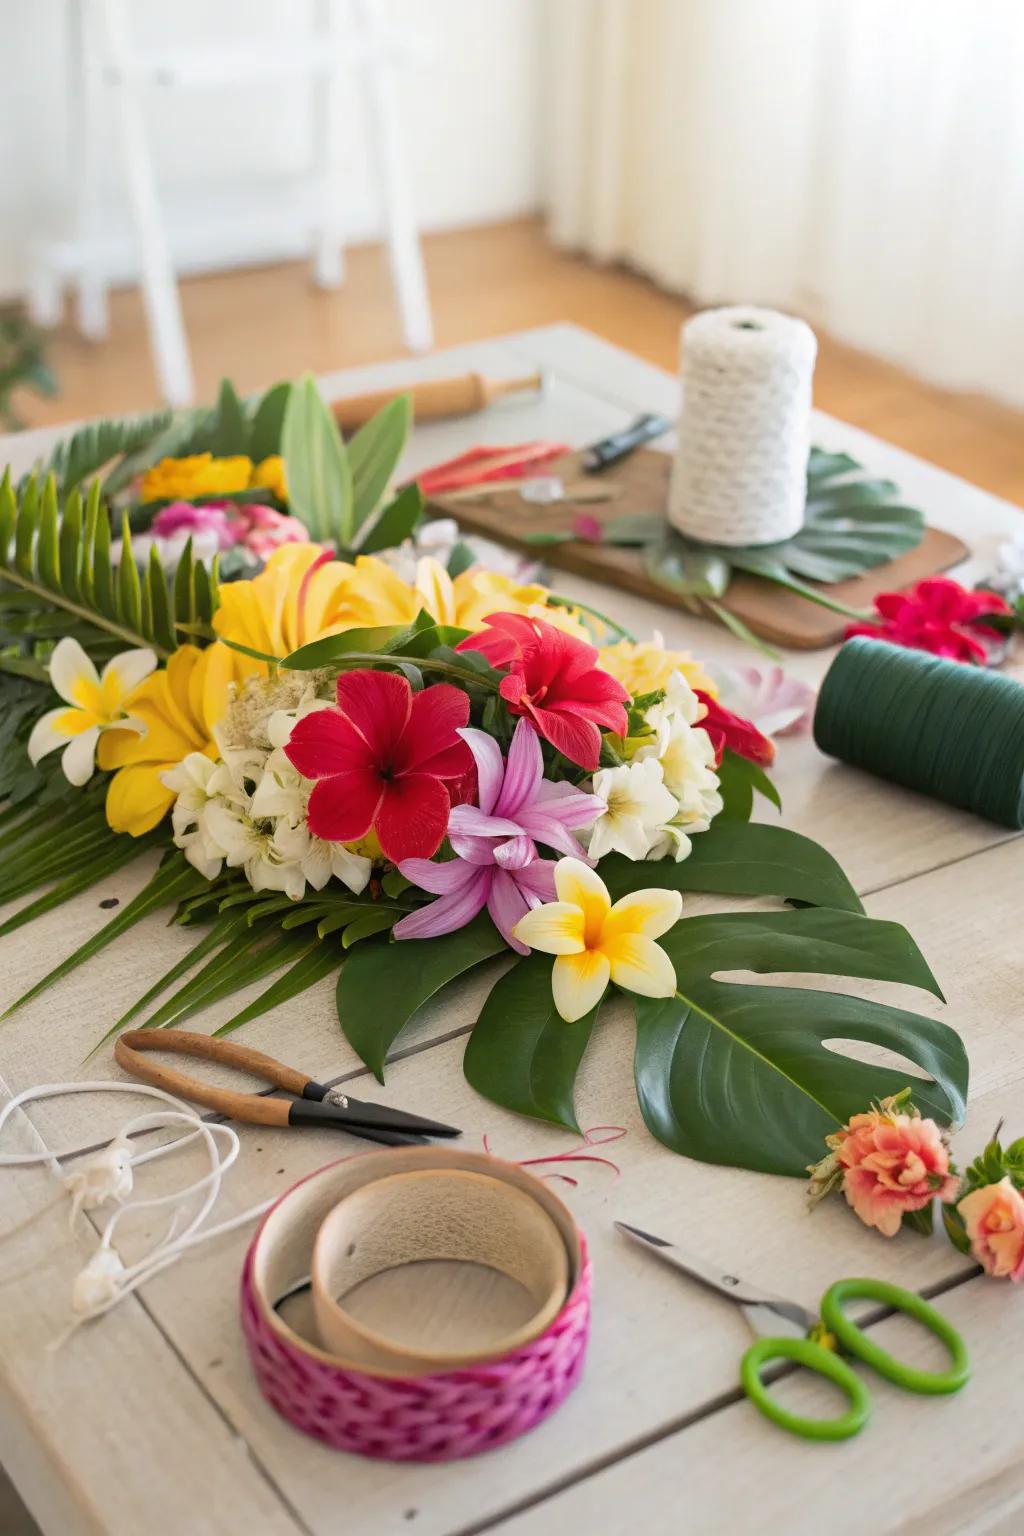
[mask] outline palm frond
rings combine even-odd
[[[154,413],[121,419],[107,419],[89,423],[55,446],[45,469],[54,476],[63,494],[67,494],[90,476],[95,474],[114,459],[138,452],[165,431],[172,421],[172,413],[166,409]]]
[[[141,576],[132,554],[128,514],[121,515],[122,556],[118,564],[112,560],[110,517],[95,480],[85,500],[73,489],[61,508],[56,478],[51,472],[42,483],[33,475],[16,491],[8,473],[0,486],[0,628],[32,642],[74,633],[98,660],[111,648],[149,646],[164,658],[178,645],[177,628],[208,624],[216,603],[216,575],[192,557],[191,543],[186,546],[172,583],[152,547],[145,572]]]

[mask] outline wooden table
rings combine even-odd
[[[210,1244],[51,1354],[46,1346],[68,1323],[70,1282],[92,1247],[92,1237],[68,1241],[64,1211],[55,1209],[0,1245],[0,1456],[47,1536],[237,1536],[336,1536],[464,1536],[484,1530],[526,1536],[582,1529],[601,1536],[707,1533],[1017,1532],[1024,1528],[1024,1416],[1020,1411],[1022,1301],[1009,1285],[987,1281],[941,1237],[884,1240],[865,1230],[836,1199],[808,1218],[799,1182],[703,1165],[668,1153],[642,1127],[630,1080],[631,1030],[623,1010],[604,1021],[580,1079],[581,1124],[624,1124],[629,1132],[615,1150],[622,1176],[587,1168],[567,1197],[590,1239],[597,1284],[590,1360],[580,1389],[547,1424],[511,1448],[441,1468],[373,1464],[330,1452],[288,1428],[259,1396],[242,1348],[235,1298],[246,1234]],[[806,738],[782,742],[777,769],[788,825],[820,839],[842,862],[873,915],[906,923],[947,989],[948,1008],[915,995],[911,1006],[939,1011],[964,1034],[973,1066],[968,1124],[955,1144],[961,1162],[976,1154],[1001,1115],[1014,1135],[1024,1133],[1024,1029],[1020,1028],[1022,851],[1015,835],[827,762]],[[695,1249],[811,1306],[835,1277],[866,1272],[933,1292],[971,1344],[974,1378],[954,1399],[912,1400],[872,1378],[875,1418],[860,1439],[840,1446],[801,1444],[768,1425],[737,1395],[737,1360],[748,1339],[743,1321],[719,1300],[661,1270],[612,1230],[617,1216],[690,1241]],[[544,399],[417,431],[405,467],[411,471],[474,443],[546,436],[580,444],[622,425],[639,410],[675,412],[678,386],[671,377],[573,327],[559,326],[327,379],[330,395],[471,367],[496,375],[548,368],[553,380]],[[117,1075],[108,1051],[82,1064],[104,1029],[186,945],[160,915],[2,1026],[0,1068],[11,1092],[47,1079]],[[381,1098],[463,1125],[470,1147],[487,1131],[495,1152],[515,1159],[563,1149],[570,1137],[503,1112],[474,1095],[461,1076],[461,1055],[483,988],[470,984],[425,1012],[402,1040]],[[1020,525],[1020,511],[843,424],[819,417],[815,437],[893,478],[935,524],[961,534],[976,552],[967,575],[989,568],[996,543]],[[366,1077],[338,1027],[329,983],[245,1028],[245,1040],[332,1080]],[[0,956],[6,998],[19,993],[104,921],[103,898],[131,896],[149,872],[145,864],[113,878],[3,943]],[[243,1159],[227,1180],[226,1206],[241,1211],[352,1145],[336,1135],[243,1130]],[[716,663],[750,657],[725,631],[666,608],[566,578],[559,587]],[[109,1131],[126,1116],[126,1099],[110,1096],[33,1107],[12,1138],[57,1146]],[[53,1197],[46,1173],[3,1173],[2,1232]],[[23,465],[51,436],[35,433],[1,445]],[[829,656],[801,653],[786,663],[811,680],[821,676]],[[907,1353],[927,1347],[894,1320],[878,1327]]]

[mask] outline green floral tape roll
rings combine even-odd
[[[1024,685],[1001,673],[857,636],[843,645],[832,663],[819,693],[814,722],[814,739],[822,752],[876,775],[1014,829],[1024,828]]]

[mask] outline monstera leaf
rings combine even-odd
[[[651,1132],[674,1151],[705,1161],[798,1176],[820,1155],[824,1137],[857,1110],[907,1085],[907,1072],[854,1059],[840,1052],[843,1040],[882,1046],[916,1063],[931,1081],[913,1079],[915,1100],[925,1113],[949,1123],[964,1115],[968,1061],[956,1032],[931,1018],[838,992],[717,980],[716,972],[741,971],[835,975],[911,984],[940,996],[934,977],[905,929],[852,912],[813,908],[796,911],[715,914],[684,919],[661,941],[677,968],[677,992],[667,1000],[634,999],[637,1023],[635,1078],[641,1110]],[[569,1026],[556,1015],[550,996],[550,959],[532,954],[505,976],[492,993],[469,1042],[465,1059],[466,1077],[482,1094],[506,1107],[577,1130],[572,1083],[593,1029],[594,1015]]]
[[[759,576],[819,604],[846,613],[853,611],[806,581],[834,584],[895,559],[921,542],[925,522],[921,511],[899,504],[896,487],[891,481],[862,477],[860,465],[848,455],[812,448],[808,468],[807,502],[804,526],[793,538],[779,543],[738,548],[689,540],[667,526],[646,546],[645,561],[650,578],[681,597],[711,602],[725,594],[735,570]]]

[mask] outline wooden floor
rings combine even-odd
[[[634,274],[561,254],[546,244],[539,221],[523,221],[428,236],[424,242],[439,347],[560,320],[572,320],[668,369],[677,367],[678,328],[689,306]],[[362,247],[350,252],[346,284],[334,293],[315,289],[303,263],[195,277],[182,283],[184,306],[201,399],[211,398],[222,375],[230,375],[243,390],[309,369],[321,372],[393,357],[403,350],[386,259],[380,247]],[[1024,504],[1024,415],[977,396],[957,395],[928,386],[889,365],[822,336],[814,392],[818,406],[1017,503]],[[31,425],[145,408],[158,403],[140,297],[134,288],[113,296],[111,337],[103,345],[86,343],[68,325],[53,345],[53,359],[63,391],[55,401],[21,400],[21,413]]]

